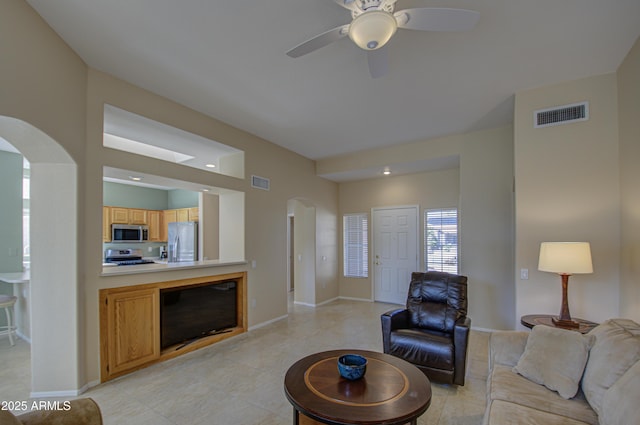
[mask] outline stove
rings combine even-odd
[[[109,249],[105,251],[105,263],[113,263],[119,266],[132,265],[147,264],[156,263],[152,260],[144,259],[142,257],[142,249]]]

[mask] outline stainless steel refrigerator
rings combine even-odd
[[[198,261],[198,239],[197,222],[174,222],[168,224],[168,262]]]

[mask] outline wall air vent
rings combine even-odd
[[[589,116],[588,105],[588,101],[579,103],[567,105],[534,111],[534,128],[548,127],[549,126],[588,120]]]
[[[260,177],[252,174],[251,179],[251,186],[254,188],[265,190],[270,190],[270,181],[268,178]]]

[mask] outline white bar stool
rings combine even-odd
[[[1,328],[6,328],[8,332],[11,346],[15,345],[12,334],[16,329],[12,322],[12,316],[10,311],[14,306],[17,300],[17,296],[0,295],[0,308],[4,308],[7,320],[7,326],[2,326]]]

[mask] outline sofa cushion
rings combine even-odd
[[[571,420],[592,425],[598,425],[598,417],[588,403],[580,390],[574,398],[569,400],[562,398],[559,394],[533,382],[513,372],[512,367],[495,364],[487,383],[487,396],[490,401],[501,400],[558,416],[568,421],[563,423],[572,423]],[[518,416],[514,416],[511,422],[490,422],[495,424],[510,423],[518,423]],[[544,420],[536,424],[548,424]]]
[[[392,332],[390,336],[390,354],[397,356],[415,365],[426,366],[450,371],[454,370],[454,348],[452,339],[445,334],[437,332],[432,332],[413,328],[415,329],[402,329]]]
[[[489,353],[489,369],[491,369],[497,364],[514,367],[522,355],[525,349],[529,333],[524,331],[495,331],[490,334]]]
[[[590,353],[590,357],[585,369],[582,384],[582,389],[587,399],[595,411],[600,414],[602,410],[603,399],[606,391],[635,363],[640,359],[640,325],[628,319],[610,319],[593,329],[589,334],[594,337],[595,341]]]
[[[585,422],[569,418],[533,408],[519,405],[501,400],[496,400],[489,405],[485,413],[484,424],[517,425],[585,425]]]
[[[9,411],[2,409],[0,409],[0,424],[5,425],[22,425],[20,421]]]
[[[601,425],[626,425],[636,423],[640,420],[640,361],[638,361],[613,385],[605,393],[603,400],[600,417],[600,421]]]
[[[583,335],[577,332],[541,325],[534,327],[529,337],[523,354],[514,368],[514,371],[536,383],[558,392],[563,398],[568,399],[575,396],[579,388],[580,382],[589,354],[593,339],[590,335]]]

